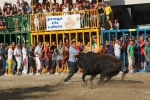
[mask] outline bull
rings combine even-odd
[[[103,84],[111,80],[112,77],[116,75],[122,70],[123,66],[122,62],[114,56],[113,55],[103,54],[88,52],[90,53],[80,53],[76,56],[78,60],[77,62],[77,66],[81,69],[83,69],[83,72],[82,79],[86,86],[87,84],[87,82],[85,80],[86,75],[91,75],[90,82],[92,85],[92,82],[97,75],[100,74],[100,79],[98,83],[99,84]],[[122,76],[122,80],[124,80],[124,77],[127,72],[128,74],[128,70],[126,68],[123,72]],[[107,78],[106,79],[106,80],[103,79]]]

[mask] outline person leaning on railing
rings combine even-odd
[[[7,7],[5,13],[4,14],[6,17],[11,16],[12,16],[12,12],[10,8],[11,7]]]

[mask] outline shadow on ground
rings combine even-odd
[[[1,90],[0,93],[0,100],[15,100],[13,99],[17,100],[28,99],[32,100],[33,99],[38,99],[39,97],[41,98],[45,96],[46,96],[46,95],[48,92],[51,93],[56,91],[61,88],[61,85],[63,84],[59,83],[55,85],[49,86],[50,85],[46,85],[41,87],[37,87],[23,88],[16,88]]]

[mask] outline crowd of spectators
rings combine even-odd
[[[54,2],[53,4],[51,0],[50,1],[46,0],[43,0],[43,2],[39,2],[38,0],[32,0],[34,1],[29,3],[23,0],[17,0],[15,4],[5,2],[5,3],[2,9],[0,6],[0,16],[11,16],[21,14],[30,14],[32,13],[32,9],[33,7],[33,12],[34,14],[39,13],[59,12],[66,12],[71,11],[74,13],[77,11],[82,10],[82,12],[80,12],[81,18],[81,26],[84,27],[91,27],[96,26],[96,21],[99,20],[100,27],[101,29],[105,29],[107,27],[106,25],[106,21],[108,21],[111,30],[114,29],[119,29],[119,24],[117,20],[117,18],[114,22],[114,24],[112,24],[111,20],[112,10],[108,3],[103,0],[102,1],[102,2],[97,3],[96,0],[92,0],[92,2],[86,1],[81,1],[77,0],[77,2],[72,4],[70,3],[65,2],[65,0],[62,0],[62,3],[60,4],[55,1],[57,0],[54,0]],[[98,10],[98,14],[97,12]]]

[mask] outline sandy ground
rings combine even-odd
[[[86,77],[87,81],[88,81],[88,85],[87,87],[83,86],[81,75],[77,74],[75,76],[74,75],[70,84],[63,84],[63,79],[68,75],[46,75],[36,76],[38,75],[31,76],[27,75],[27,76],[22,75],[20,76],[0,76],[0,100],[150,100],[150,73],[135,73],[133,74],[127,74],[125,78],[125,82],[121,82],[121,73],[116,76],[112,78],[111,82],[108,83],[103,86],[98,86],[97,83],[99,79],[99,75],[95,78],[93,88],[90,88],[89,80],[89,76]]]

